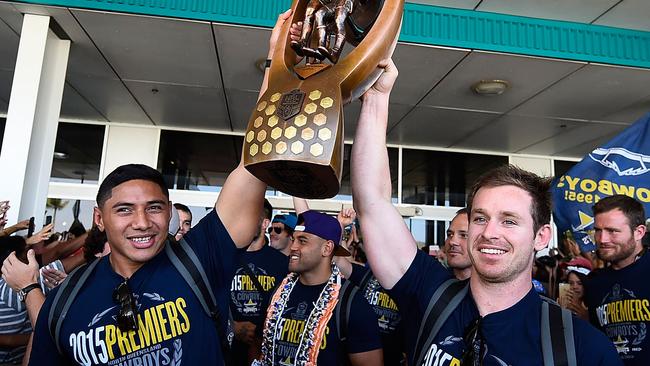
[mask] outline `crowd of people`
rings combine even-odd
[[[650,363],[650,288],[645,283],[650,267],[642,245],[646,217],[642,204],[626,195],[603,198],[593,206],[596,254],[581,253],[568,237],[562,257],[535,258],[552,240],[550,180],[510,165],[490,170],[473,183],[466,205],[451,220],[443,247],[444,263],[420,250],[391,199],[391,181],[386,144],[389,97],[398,73],[391,59],[380,63],[384,73],[361,98],[362,106],[352,151],[351,172],[354,208],[342,208],[336,217],[310,209],[306,200],[294,198],[295,213],[273,214],[273,207],[263,198],[267,187],[240,164],[228,177],[212,210],[193,227],[191,209],[179,203],[172,204],[161,173],[145,165],[131,164],[118,167],[99,184],[92,228],[53,239],[52,224],[25,239],[20,233],[29,228],[29,219],[7,227],[4,218],[10,203],[3,202],[0,214],[0,254],[3,261],[0,285],[0,364],[23,363],[33,365],[318,365],[645,365]],[[271,36],[270,55],[288,13],[281,14]],[[299,35],[299,27],[292,27],[292,40]]]

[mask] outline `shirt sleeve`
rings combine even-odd
[[[371,307],[358,291],[352,300],[351,311],[349,315],[348,327],[347,348],[347,353],[360,353],[382,348],[381,340],[378,327],[376,314]]]
[[[370,271],[370,269],[368,268],[355,263],[351,263],[352,267],[352,272],[349,279],[354,285],[359,286],[364,277],[366,273]]]
[[[453,277],[435,258],[430,256],[422,251],[418,251],[408,270],[389,292],[389,295],[395,299],[400,309],[414,309],[413,306],[417,309],[425,309],[429,302],[431,297],[437,288],[445,281]]]
[[[52,365],[52,366],[69,364],[66,361],[64,356],[60,354],[49,331],[48,317],[52,303],[58,288],[55,288],[50,294],[41,308],[38,316],[33,336],[31,353],[30,354],[29,365],[39,366],[42,365]]]
[[[211,284],[216,287],[223,286],[229,287],[236,268],[238,255],[237,247],[214,209],[187,233],[184,238],[196,253],[211,280],[216,282]]]

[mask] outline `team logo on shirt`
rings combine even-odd
[[[385,292],[381,291],[381,287],[377,279],[373,277],[368,282],[364,296],[375,312],[378,319],[378,325],[381,332],[385,334],[393,332],[399,323],[400,317],[397,305],[393,299]]]
[[[625,359],[634,357],[633,352],[639,352],[643,349],[640,346],[647,336],[647,327],[646,322],[650,322],[650,301],[647,299],[640,299],[635,295],[633,291],[623,288],[619,284],[615,284],[602,300],[601,305],[596,308],[596,314],[599,322],[606,334],[613,342],[621,358]]]
[[[142,305],[135,296],[138,309],[138,331],[123,332],[117,326],[116,315],[116,305],[97,314],[92,318],[87,331],[80,331],[69,336],[68,343],[72,350],[72,354],[76,362],[81,365],[88,365],[105,364],[113,366],[150,365],[162,365],[179,366],[182,360],[182,340],[176,338],[190,331],[190,321],[185,309],[187,305],[185,299],[180,297],[174,300],[166,300],[158,294],[143,294],[155,304],[143,310]],[[112,314],[113,321],[109,324],[93,327],[108,314]],[[162,344],[170,339],[174,339],[170,347]]]
[[[255,316],[259,315],[266,309],[262,309],[263,295],[243,268],[239,268],[236,273],[231,283],[231,301],[239,314]],[[262,291],[267,293],[274,288],[276,279],[268,274],[264,269],[255,266],[253,263],[248,264],[250,271],[256,274],[257,280],[263,288]]]

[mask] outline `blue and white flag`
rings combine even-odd
[[[650,212],[650,113],[637,121],[601,147],[595,149],[572,168],[566,174],[555,180],[551,189],[554,208],[554,220],[560,232],[570,231],[583,252],[595,250],[592,207],[599,199],[618,194],[627,195],[641,202],[644,206],[646,213]]]

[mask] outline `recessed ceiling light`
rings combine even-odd
[[[509,87],[510,85],[508,81],[496,79],[492,79],[488,80],[482,80],[472,85],[471,89],[477,94],[484,96],[495,96],[503,94]]]
[[[68,158],[68,154],[64,152],[60,152],[56,151],[53,154],[55,159],[63,160]]]

